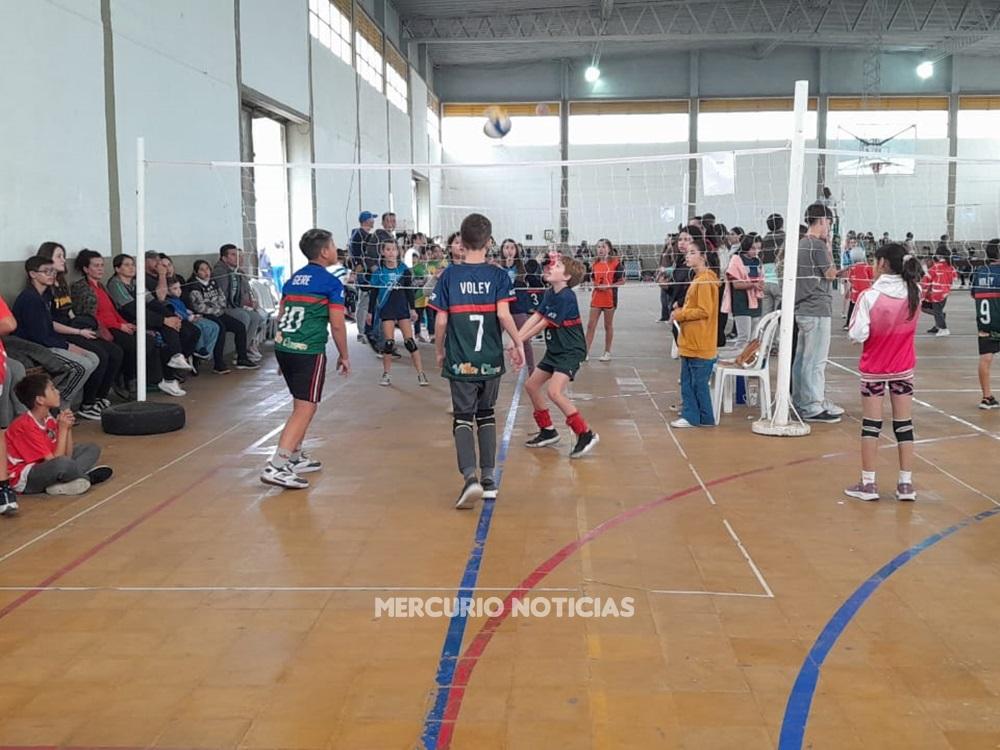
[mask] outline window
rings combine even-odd
[[[386,93],[387,99],[404,113],[408,113],[408,66],[405,59],[399,51],[387,42],[385,46],[386,58]]]
[[[356,7],[356,23],[357,29],[355,35],[356,59],[356,67],[360,76],[377,90],[383,93],[383,35],[376,25],[361,9]]]
[[[662,143],[688,143],[688,101],[649,100],[645,101],[580,101],[570,103],[569,130],[569,145],[651,144]]]
[[[439,99],[432,93],[428,90],[427,97],[427,125],[428,133],[436,142],[440,142],[441,138],[440,105]]]
[[[348,65],[352,63],[351,40],[351,9],[350,0],[309,0],[309,18],[311,35]]]

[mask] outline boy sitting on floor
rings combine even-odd
[[[108,480],[113,474],[111,467],[96,464],[100,454],[99,446],[88,442],[75,447],[72,431],[75,420],[72,410],[61,410],[55,419],[51,411],[60,407],[60,393],[46,373],[27,375],[15,388],[16,397],[30,410],[14,419],[6,433],[8,471],[15,491],[25,494],[78,495],[85,493],[91,486]]]

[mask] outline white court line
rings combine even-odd
[[[711,505],[717,506],[717,502],[677,439],[668,421],[656,402],[636,367],[632,367],[636,377],[644,390],[644,395],[648,395],[652,404],[663,420],[672,439],[688,465],[689,469],[704,492]],[[731,595],[748,596],[760,598],[774,598],[773,592],[742,542],[727,519],[723,517],[723,523],[739,549],[760,584],[764,590],[765,594],[718,594],[721,595]],[[657,590],[650,593],[670,593],[665,590]]]
[[[774,598],[773,593],[752,593],[730,592],[701,591],[695,590],[664,590],[652,589],[645,592],[650,594],[671,595],[717,596],[732,597],[755,598]]]
[[[274,405],[251,417],[240,421],[194,448],[187,451],[171,461],[162,465],[105,498],[85,508],[69,518],[41,533],[17,547],[0,556],[0,564],[102,506],[156,475],[180,462],[232,432],[257,419],[268,416],[278,410],[285,407],[290,400],[291,396],[283,396]],[[336,393],[344,384],[340,383],[331,392],[324,397],[323,401]]]
[[[268,592],[371,592],[393,591],[410,592],[445,592],[454,593],[455,587],[421,586],[172,586],[0,586],[0,592],[110,592],[133,593],[201,593],[230,592],[245,593]],[[518,585],[505,587],[473,587],[471,591],[507,593],[522,588]],[[579,592],[581,587],[541,587],[532,589],[533,592]]]
[[[995,440],[1000,441],[1000,436],[962,418],[941,409],[933,405],[914,396],[913,402],[931,410]],[[840,364],[829,359],[830,364],[854,375],[860,377],[861,373],[853,369]]]

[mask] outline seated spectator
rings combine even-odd
[[[134,378],[137,359],[135,334],[136,288],[135,282],[136,268],[134,257],[120,253],[112,260],[115,274],[108,282],[107,293],[117,308],[117,314],[129,325],[112,330],[113,336],[126,353],[126,376]],[[173,396],[182,396],[186,394],[171,372],[168,376],[167,365],[179,351],[170,349],[165,338],[161,335],[157,338],[156,333],[162,329],[165,319],[159,306],[150,302],[147,306],[147,327],[146,370],[149,383],[156,383],[159,390]],[[96,267],[88,275],[96,273]]]
[[[244,324],[225,311],[225,298],[216,280],[212,275],[212,269],[208,261],[200,260],[194,263],[194,272],[189,282],[187,292],[187,303],[194,312],[218,324],[224,332],[231,332],[234,336],[237,355],[236,369],[256,369],[260,366],[251,361],[248,356],[247,330]],[[215,373],[221,373],[230,371],[223,358],[215,358]],[[224,343],[225,334],[220,336]]]
[[[56,272],[51,260],[38,256],[34,256],[26,261],[27,284],[15,301],[13,308],[14,315],[19,324],[16,335],[46,347],[55,355],[81,365],[85,371],[82,380],[70,383],[63,393],[67,406],[71,406],[82,392],[82,405],[80,415],[88,419],[100,419],[102,409],[97,403],[97,394],[103,380],[103,372],[99,372],[100,359],[97,355],[69,342],[55,331],[51,311],[52,299],[51,288],[54,284]]]
[[[69,343],[94,354],[99,358],[99,364],[92,377],[99,383],[96,394],[95,402],[101,410],[110,406],[109,394],[121,372],[123,356],[123,351],[114,341],[109,331],[102,328],[95,318],[91,307],[74,301],[72,291],[66,280],[66,254],[63,246],[55,242],[44,242],[39,248],[37,256],[50,259],[56,272],[55,281],[51,288],[51,309],[54,330]],[[80,255],[95,253],[84,249]],[[77,271],[81,270],[77,256]]]
[[[178,316],[168,301],[169,295],[168,290],[169,282],[176,275],[171,259],[164,253],[146,252],[146,288],[152,297],[151,304],[159,305],[165,318],[174,318],[180,326],[174,325],[175,320],[165,321],[168,330],[160,332],[170,341],[169,346],[172,350],[180,350],[183,360],[173,360],[177,363],[169,366],[182,371],[194,371],[193,356],[201,334],[196,325]]]
[[[247,276],[238,269],[239,250],[234,244],[225,244],[220,249],[220,259],[213,268],[212,275],[216,280],[226,302],[226,313],[243,323],[246,329],[248,338],[247,355],[252,362],[259,362],[262,357],[259,347],[263,339],[263,320],[253,303]]]
[[[217,365],[222,364],[214,369],[217,374],[225,374],[229,372],[225,367],[223,355],[224,343],[224,338],[221,334],[221,326],[215,322],[191,311],[182,299],[182,277],[174,275],[168,285],[168,302],[180,318],[184,321],[192,324],[198,328],[200,333],[197,347],[194,352],[194,356],[204,359],[214,359]]]
[[[9,425],[15,417],[27,410],[14,395],[14,389],[29,369],[40,369],[46,372],[59,389],[85,378],[86,372],[83,366],[73,361],[56,356],[51,350],[41,345],[15,335],[2,337],[7,354],[8,373],[7,378],[10,385],[9,403],[7,392],[0,401],[0,412],[4,425]]]
[[[0,515],[10,515],[16,513],[19,508],[17,501],[16,494],[11,486],[7,462],[5,424],[0,423]],[[16,320],[4,300],[0,296],[0,334],[8,334],[14,331],[17,325]],[[9,392],[11,385],[7,378],[7,356],[1,339],[0,342],[0,397]]]
[[[55,419],[50,411],[60,407],[60,394],[50,378],[43,374],[31,374],[18,384],[16,395],[30,410],[13,421],[7,432],[7,466],[15,490],[24,494],[77,495],[85,493],[91,486],[108,480],[114,474],[110,467],[97,464],[100,454],[100,447],[92,443],[75,445],[72,430],[76,419],[70,410],[63,409]]]

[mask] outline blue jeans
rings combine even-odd
[[[681,416],[692,425],[709,426],[715,426],[709,382],[716,359],[702,359],[681,356],[681,385],[682,405]]]
[[[214,321],[202,318],[194,322],[200,332],[197,350],[199,354],[209,355],[213,352],[216,343],[220,334],[220,326]]]
[[[795,315],[795,319],[798,329],[798,337],[792,369],[792,402],[799,415],[804,418],[817,415],[826,409],[825,384],[825,372],[831,337],[831,317]]]

